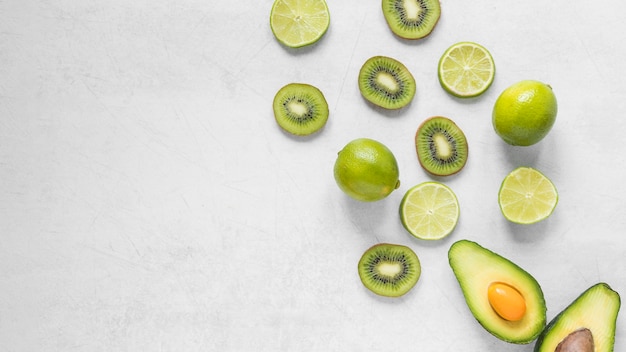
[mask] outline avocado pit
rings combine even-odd
[[[489,285],[488,290],[488,300],[493,310],[503,319],[510,321],[519,321],[524,317],[526,310],[526,303],[522,294],[514,287],[506,283],[500,282],[494,282]]]
[[[556,347],[555,352],[592,352],[595,350],[593,336],[590,330],[586,328],[581,328],[571,333],[560,342]]]

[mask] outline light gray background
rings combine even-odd
[[[0,351],[458,351],[531,351],[533,345],[510,345],[487,334],[471,316],[447,261],[447,250],[456,239],[471,239],[513,260],[535,276],[542,285],[550,319],[587,288],[602,280],[626,296],[625,129],[625,29],[622,1],[442,1],[442,18],[429,38],[411,43],[393,37],[384,20],[379,1],[329,0],[331,28],[316,46],[291,51],[278,44],[268,27],[272,0],[248,1],[0,0]],[[419,123],[431,115],[449,116],[466,132],[471,154],[466,168],[456,177],[440,179],[455,190],[461,205],[461,219],[455,232],[447,239],[430,244],[411,238],[399,223],[398,206],[404,192],[414,184],[433,179],[418,166],[412,139]],[[507,147],[491,129],[491,109],[502,89],[521,79],[538,79],[553,85],[560,109],[553,131],[540,144],[526,148]],[[348,199],[337,187],[331,173],[337,151],[351,139],[368,136],[386,144],[398,157],[402,186],[384,201],[365,204]],[[503,176],[519,165],[536,166],[553,180],[561,197],[554,215],[543,223],[525,227],[510,225],[500,214],[496,196]],[[365,249],[379,242],[403,243],[417,251],[424,270],[418,285],[402,299],[385,299],[369,293],[359,281],[355,265]],[[438,84],[436,69],[439,57],[450,44],[468,40],[484,44],[493,55],[498,69],[493,87],[478,99],[460,100],[447,95]],[[388,55],[405,63],[417,80],[417,95],[410,107],[388,113],[372,107],[361,98],[355,81],[362,62],[374,55]],[[307,82],[322,89],[331,109],[327,127],[312,138],[294,138],[280,131],[273,119],[271,104],[275,92],[287,82]],[[615,351],[626,349],[625,314],[619,315]]]

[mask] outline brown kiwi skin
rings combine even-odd
[[[451,124],[455,126],[461,133],[465,133],[461,129],[455,122],[448,118],[443,116],[433,116],[424,120],[419,126],[415,134],[414,138],[417,155],[418,160],[422,168],[429,173],[435,176],[450,176],[459,173],[465,166],[467,162],[467,157],[464,161],[461,167],[457,170],[453,172],[449,173],[437,173],[430,169],[424,164],[419,156],[419,149],[417,141],[421,130],[423,126],[431,120],[435,118],[442,118],[446,120]],[[469,148],[466,137],[464,145],[468,155],[469,155]]]

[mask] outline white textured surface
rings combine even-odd
[[[532,351],[532,345],[518,346],[501,342],[484,331],[470,315],[446,259],[451,242],[466,237],[508,257],[532,273],[543,286],[550,319],[586,288],[603,280],[626,297],[625,134],[625,31],[622,2],[522,1],[442,1],[442,17],[431,36],[417,43],[397,40],[386,27],[378,1],[330,0],[331,28],[317,45],[296,51],[283,49],[274,39],[267,23],[272,0],[246,1],[0,0],[0,351],[367,351]],[[461,203],[461,222],[451,238],[427,244],[409,237],[398,220],[398,205],[403,194],[411,185],[431,179],[418,165],[411,140],[420,121],[432,115],[448,115],[465,131],[470,144],[470,160],[459,176],[441,180],[454,189]],[[523,78],[550,82],[559,100],[559,115],[552,133],[538,145],[527,148],[506,147],[491,129],[491,107],[501,89]],[[334,184],[332,167],[337,150],[357,136],[375,138],[388,145],[398,158],[403,186],[382,202],[362,204],[345,197]],[[560,203],[549,221],[521,228],[507,223],[498,210],[496,195],[502,178],[514,167],[524,164],[538,167],[554,181],[560,192]],[[359,281],[355,265],[364,250],[379,241],[410,245],[422,260],[423,274],[415,289],[399,300],[374,297]],[[492,52],[498,69],[494,85],[481,98],[465,101],[452,98],[440,88],[436,75],[437,60],[448,46],[460,40],[478,41]],[[359,94],[355,78],[362,63],[372,55],[390,55],[405,63],[416,77],[418,92],[412,105],[398,112],[384,112],[367,105]],[[315,137],[300,139],[283,134],[272,119],[271,100],[281,86],[292,81],[318,85],[329,101],[331,115],[327,127]],[[615,351],[626,350],[625,313],[619,316]]]

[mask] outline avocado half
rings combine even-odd
[[[474,242],[466,240],[461,240],[454,243],[449,250],[448,255],[449,263],[462,290],[466,302],[475,319],[491,334],[504,341],[519,344],[528,344],[537,338],[546,325],[546,307],[542,289],[533,276],[509,260],[485,248]],[[488,289],[491,283],[504,283],[515,288],[523,296],[526,306],[526,312],[520,321],[509,321],[500,317],[492,307],[488,299]]]
[[[552,319],[538,338],[534,348],[534,352],[551,352],[572,350],[563,346],[576,344],[578,351],[611,352],[614,346],[616,322],[621,303],[619,294],[606,283],[599,283],[592,286],[585,291],[560,313]]]

